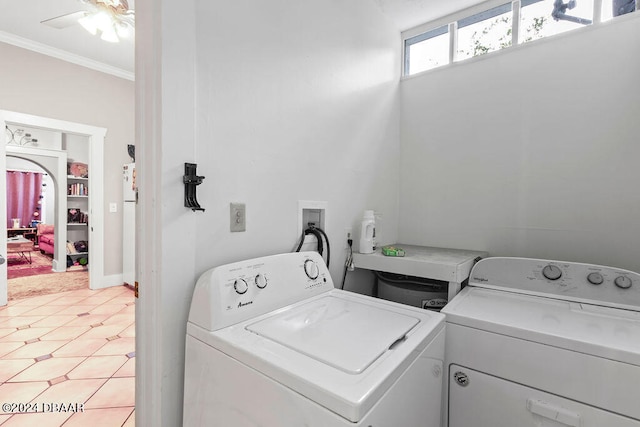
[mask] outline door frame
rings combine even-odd
[[[47,171],[53,179],[55,186],[55,231],[54,256],[52,269],[57,272],[62,272],[66,271],[66,248],[67,236],[66,221],[67,201],[66,180],[67,158],[67,153],[60,150],[51,150],[20,146],[12,146],[6,145],[5,160],[8,156],[28,160],[38,165]]]
[[[87,137],[89,145],[89,170],[90,174],[89,185],[89,240],[91,244],[91,266],[89,270],[89,284],[91,289],[98,289],[110,286],[104,279],[104,141],[107,132],[106,128],[32,115],[0,109],[0,125],[3,129],[7,125],[22,126],[70,134],[74,134]],[[7,304],[6,262],[0,266],[0,306]],[[2,171],[6,171],[6,142],[0,144],[0,166]],[[3,251],[1,255],[6,255],[6,231],[0,238],[0,247]],[[6,191],[6,173],[0,177],[0,190]],[[6,208],[0,210],[0,220],[6,225]],[[64,194],[64,202],[66,206],[66,178],[65,183],[62,187]]]

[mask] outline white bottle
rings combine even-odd
[[[375,248],[374,237],[375,239],[375,219],[373,210],[365,210],[362,222],[361,229],[359,251],[360,253],[365,254],[373,253]]]

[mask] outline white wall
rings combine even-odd
[[[73,162],[89,163],[89,150],[90,142],[88,137],[79,135],[69,134],[62,134],[63,142],[63,146],[67,153],[68,157],[67,161],[70,163]],[[91,177],[91,172],[89,169],[89,177]]]
[[[224,3],[203,2],[198,11],[197,98],[197,151],[195,159],[205,180],[198,190],[200,203],[208,210],[197,218],[201,248],[225,248],[220,251],[198,250],[197,270],[202,271],[215,265],[244,258],[290,251],[298,240],[298,200],[327,201],[327,231],[333,247],[331,270],[334,280],[341,279],[345,242],[344,229],[352,226],[355,233],[364,209],[375,209],[380,215],[379,238],[391,242],[397,235],[399,168],[399,141],[397,89],[399,74],[398,33],[387,25],[376,8],[362,2],[334,1],[330,2],[245,1]],[[229,233],[229,202],[246,203],[247,232]]]
[[[484,59],[439,70],[401,82],[402,118],[400,240],[404,243],[486,250],[492,255],[525,256],[597,263],[640,271],[640,200],[638,196],[640,145],[640,86],[640,16],[624,16],[607,25],[575,32],[490,56]]]
[[[12,65],[0,67],[0,109],[107,128],[104,151],[104,213],[104,276],[116,276],[122,272],[121,250],[122,246],[122,212],[108,213],[108,202],[117,202],[121,208],[122,191],[121,178],[122,164],[130,161],[126,146],[134,141],[134,83],[130,81],[0,42],[0,57],[3,63]]]
[[[35,144],[31,143],[25,146],[34,147],[41,149],[47,149],[62,150],[62,134],[59,132],[54,132],[46,130],[31,128],[24,126],[19,126],[11,125],[9,128],[13,135],[6,134],[7,143],[13,139],[11,143],[13,145],[21,145],[23,139],[27,134],[31,135],[30,139],[37,140]],[[23,131],[22,133],[23,137],[19,136],[19,131]]]
[[[328,201],[327,231],[333,245],[331,271],[334,281],[340,282],[344,257],[343,228],[357,226],[364,209],[375,209],[382,214],[380,232],[390,242],[397,238],[399,169],[399,35],[372,3],[343,1],[300,1],[180,2],[139,0],[135,6],[142,20],[136,22],[138,127],[141,155],[138,169],[141,188],[139,271],[140,293],[137,316],[138,357],[146,362],[137,364],[138,397],[149,413],[139,412],[137,424],[175,426],[181,423],[185,328],[193,287],[199,274],[215,265],[263,255],[290,251],[297,241],[297,200]],[[198,174],[207,177],[198,188],[198,200],[207,211],[194,213],[182,206],[184,162],[198,162]],[[229,232],[229,202],[246,202],[247,232]]]

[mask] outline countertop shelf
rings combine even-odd
[[[354,266],[358,268],[413,276],[438,280],[449,282],[449,299],[459,291],[462,282],[468,278],[471,269],[477,260],[488,256],[488,252],[469,250],[455,249],[419,246],[398,243],[389,245],[403,249],[405,253],[405,257],[394,257],[382,255],[380,247],[372,254],[353,253]]]

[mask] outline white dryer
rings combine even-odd
[[[518,258],[488,258],[479,262],[471,272],[469,285],[441,311],[447,315],[446,369],[449,377],[445,387],[448,404],[444,415],[446,427],[527,427],[532,426],[561,427],[570,426],[593,427],[640,427],[640,275],[628,270],[578,263]]]
[[[196,283],[187,327],[184,405],[184,426],[231,426],[298,427],[371,426],[436,427],[440,425],[444,348],[444,318],[441,314],[335,289],[323,259],[314,251],[265,257],[221,266],[205,272]]]

